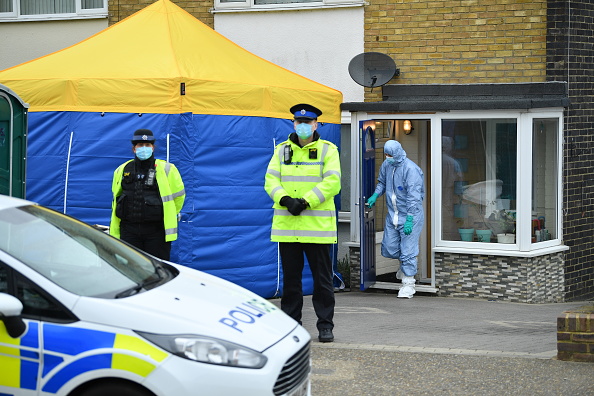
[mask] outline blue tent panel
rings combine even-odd
[[[131,137],[134,130],[144,128],[152,129],[157,138],[155,156],[164,160],[169,153],[169,160],[180,170],[186,189],[186,200],[179,229],[179,239],[172,244],[172,261],[219,276],[268,298],[279,294],[279,272],[277,244],[270,241],[270,229],[272,218],[272,202],[263,188],[265,171],[276,144],[285,140],[293,128],[291,121],[272,118],[183,114],[141,114],[62,112],[34,112],[29,114],[29,136],[27,180],[27,198],[62,212],[66,201],[66,213],[91,224],[109,225],[112,175],[116,167],[132,157]],[[340,146],[340,125],[325,124],[319,130],[321,136]],[[313,287],[308,265],[304,272],[304,294],[311,294]]]

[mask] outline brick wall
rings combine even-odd
[[[155,2],[155,0],[108,0],[109,25],[112,25]],[[192,1],[178,0],[170,0],[210,27],[214,29],[214,16],[208,11],[215,5],[213,0]]]
[[[557,348],[558,352],[557,357],[560,360],[564,360],[588,362],[594,362],[594,306],[586,306],[579,309],[565,312],[557,318]]]
[[[566,265],[565,269],[566,285],[566,300],[585,300],[594,298],[594,202],[594,139],[592,138],[594,129],[594,37],[592,33],[594,26],[594,0],[581,0],[559,1],[550,0],[548,10],[547,63],[547,81],[568,81],[570,105],[565,114],[564,134],[565,138],[564,151],[564,243],[571,248],[566,255]]]
[[[546,0],[500,0],[486,1],[418,0],[370,0],[365,12],[365,50],[386,53],[394,59],[401,72],[400,77],[393,79],[391,83],[418,84],[451,83],[498,83],[545,82],[546,39]],[[366,101],[381,100],[381,90],[366,90]]]

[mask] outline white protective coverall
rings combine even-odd
[[[377,186],[374,193],[380,196],[385,193],[388,212],[386,216],[384,232],[381,249],[382,256],[394,259],[399,259],[401,265],[400,269],[406,277],[414,277],[417,272],[417,257],[419,253],[419,239],[424,223],[423,201],[424,197],[424,175],[421,169],[411,160],[407,158],[406,153],[399,142],[390,139],[384,146],[384,152],[394,157],[394,162],[384,161],[380,169]],[[404,235],[403,226],[409,214],[414,217],[412,232],[408,235]]]

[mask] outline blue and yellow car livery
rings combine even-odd
[[[141,379],[149,375],[169,354],[136,336],[80,327],[81,323],[74,325],[53,324],[28,321],[26,333],[19,338],[12,338],[7,334],[4,324],[0,321],[0,395],[21,394],[17,390],[38,390],[50,394],[55,394],[71,380],[84,373],[105,369],[118,371]]]

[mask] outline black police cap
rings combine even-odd
[[[148,129],[139,129],[134,132],[131,142],[134,144],[146,142],[154,144],[155,140],[156,140],[154,136],[152,131]]]
[[[314,106],[307,104],[298,104],[290,107],[290,112],[292,113],[295,120],[314,120],[318,118],[318,117],[322,115],[322,111]]]

